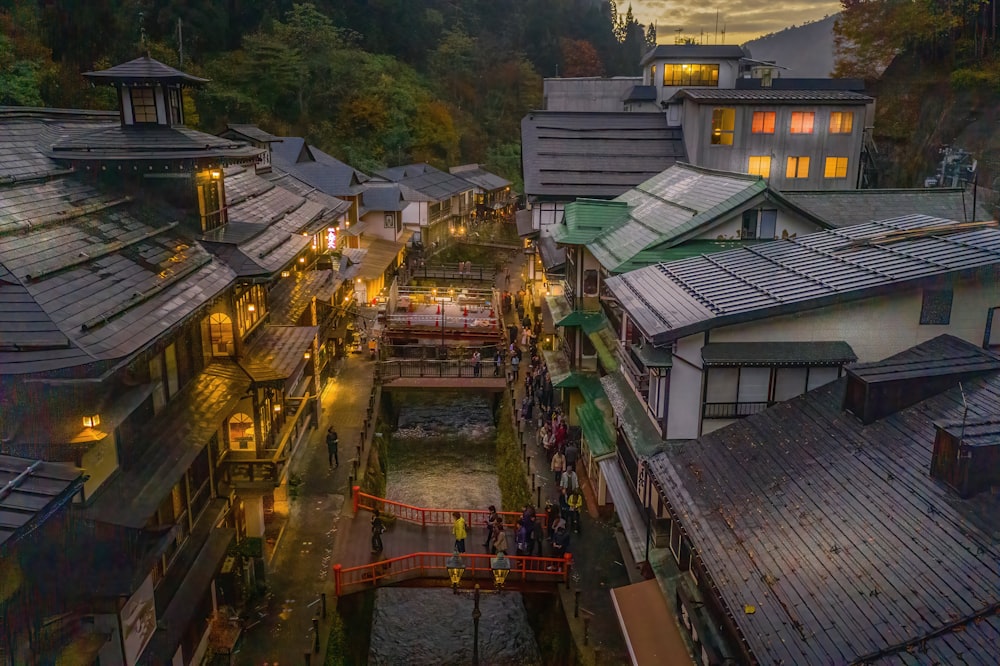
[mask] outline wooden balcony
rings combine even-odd
[[[743,402],[721,403],[705,403],[703,406],[703,419],[737,419],[744,418],[763,411],[773,405],[774,402],[763,401],[765,402]]]
[[[221,456],[218,465],[224,480],[233,487],[239,490],[269,490],[280,485],[294,446],[310,423],[312,412],[310,395],[299,398],[288,398],[285,405],[295,410],[280,431],[276,447],[250,451],[227,450]]]

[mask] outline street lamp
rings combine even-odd
[[[499,591],[503,589],[507,577],[510,571],[510,562],[504,553],[502,553],[491,559],[491,568],[494,580],[495,587]]]
[[[446,568],[455,594],[458,594],[458,587],[465,569],[464,562],[457,551],[454,551],[451,557],[446,560]]]
[[[490,560],[495,589],[491,591],[481,591],[479,583],[475,584],[473,590],[474,607],[472,614],[474,627],[473,656],[472,660],[473,666],[479,666],[479,647],[478,643],[479,623],[482,614],[479,605],[480,593],[502,593],[505,581],[510,571],[510,561],[502,552]],[[446,561],[445,564],[454,593],[458,595],[458,587],[465,570],[464,561],[456,550]]]

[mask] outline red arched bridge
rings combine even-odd
[[[481,547],[488,511],[471,509],[422,508],[362,493],[357,485],[352,488],[353,512],[378,510],[386,519],[387,530],[383,537],[383,552],[376,554],[371,551],[370,524],[364,520],[353,520],[344,556],[360,563],[351,567],[339,563],[333,566],[336,594],[341,596],[380,586],[442,587],[451,585],[448,568],[454,542],[451,532],[454,511],[464,517],[468,527],[467,550],[482,550],[461,555],[464,566],[463,583],[492,582],[491,554]],[[572,565],[572,557],[569,553],[559,557],[507,556],[510,568],[504,589],[550,591],[559,583],[568,583]],[[506,528],[514,528],[521,514],[517,512],[500,512]],[[537,517],[546,528],[546,516],[540,513]],[[513,545],[513,535],[508,540]]]

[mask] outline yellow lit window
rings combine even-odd
[[[791,114],[790,133],[795,134],[811,134],[813,131],[815,112],[794,112]]]
[[[717,108],[713,110],[711,144],[716,145],[733,145],[735,123],[735,108]]]
[[[824,175],[825,178],[847,178],[848,161],[848,157],[827,157],[825,162]]]
[[[773,134],[775,129],[775,112],[754,112],[752,119],[752,133]]]
[[[707,86],[718,87],[719,64],[664,64],[663,86]]]
[[[768,178],[770,174],[771,160],[771,156],[750,156],[748,160],[748,173],[752,175],[756,175]]]
[[[786,178],[791,179],[803,179],[808,177],[810,161],[810,157],[806,156],[791,156],[787,158],[786,171]]]
[[[853,126],[853,112],[832,112],[830,116],[829,131],[832,134],[848,134],[852,132]]]

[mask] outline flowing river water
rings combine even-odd
[[[487,394],[451,391],[411,391],[392,394],[398,417],[389,452],[386,492],[387,498],[417,506],[451,508],[500,506],[500,491],[497,483],[495,446],[496,434],[491,397]],[[473,624],[472,619],[473,600],[470,595],[456,595],[446,589],[379,588],[376,592],[370,642],[369,663],[379,665],[411,665],[470,664],[472,659]],[[520,594],[511,592],[499,595],[483,594],[480,601],[479,649],[481,663],[501,665],[541,664],[541,656]],[[471,527],[467,543],[469,551],[480,552],[485,528],[477,525]]]

